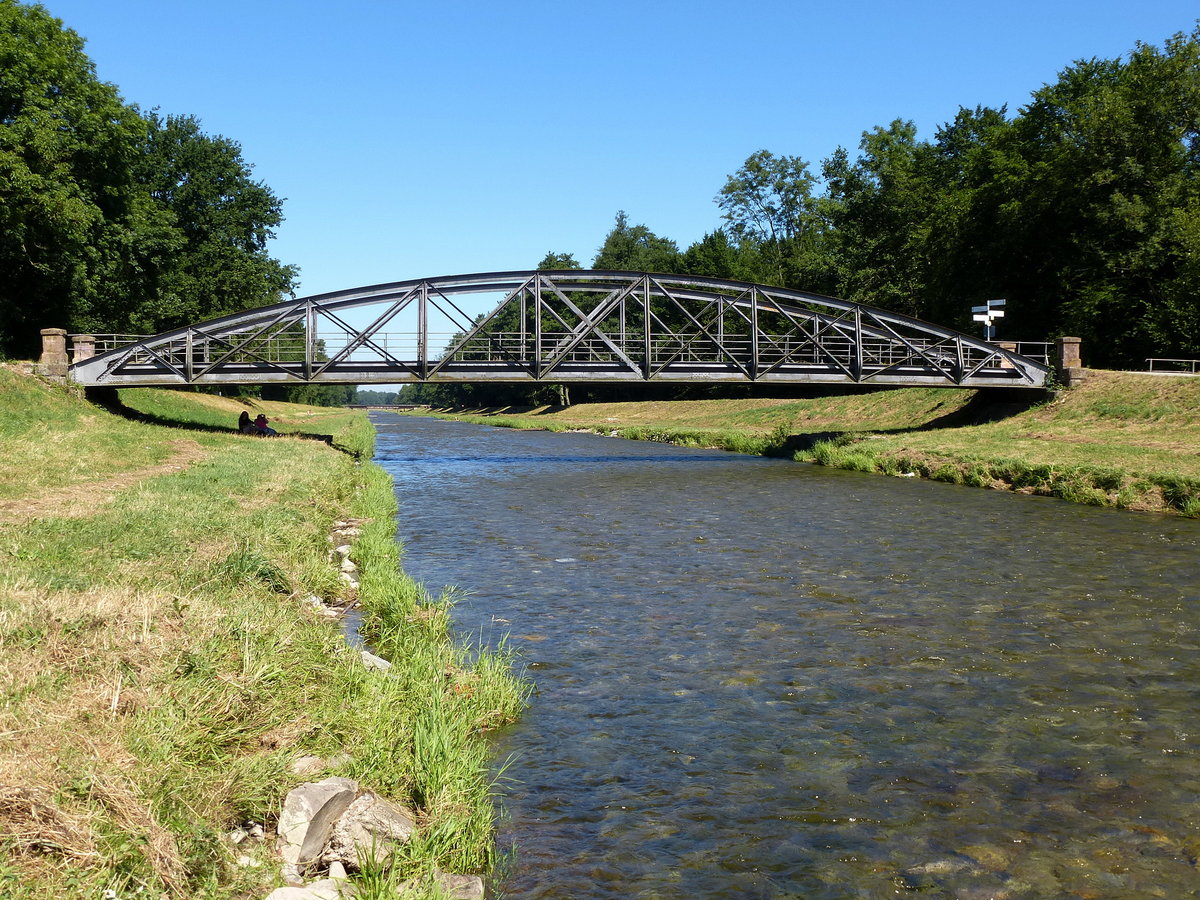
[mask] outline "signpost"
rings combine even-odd
[[[995,329],[993,323],[995,319],[1003,317],[1005,313],[1002,308],[1006,303],[1005,299],[986,300],[986,305],[972,307],[973,320],[984,323],[984,339],[989,342],[993,341]]]

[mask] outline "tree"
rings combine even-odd
[[[131,168],[142,133],[142,122],[134,110],[123,103],[114,86],[98,80],[81,38],[40,6],[25,6],[12,0],[0,0],[0,353],[30,355],[36,352],[39,327],[89,328],[102,323],[97,313],[110,305],[117,286],[130,267],[135,246],[163,252],[172,248],[172,238],[163,220],[136,184]]]
[[[809,172],[808,163],[798,156],[776,156],[765,149],[749,156],[736,173],[728,177],[716,200],[735,240],[739,241],[743,270],[751,263],[754,269],[744,272],[748,280],[818,291],[830,289],[832,269],[827,253],[827,203],[813,191],[818,185],[817,179]]]
[[[558,253],[551,251],[546,254],[536,267],[540,270],[575,270],[583,268],[571,253]]]
[[[1109,364],[1138,364],[1147,356],[1200,351],[1200,339],[1181,331],[1180,322],[1196,321],[1199,290],[1191,261],[1194,214],[1200,199],[1200,26],[1191,35],[1175,34],[1162,49],[1139,43],[1126,61],[1093,59],[1076,63],[1062,72],[1057,82],[1036,92],[1016,124],[1030,180],[1014,201],[1022,210],[1026,246],[1046,247],[1055,263],[1040,268],[1038,281],[1030,286],[1051,325],[1083,336],[1093,349],[1093,360]]]
[[[137,179],[179,235],[179,247],[161,267],[149,294],[128,305],[123,312],[125,327],[134,332],[153,333],[233,312],[274,303],[294,288],[297,269],[269,256],[266,244],[282,220],[281,202],[264,183],[251,179],[251,167],[242,159],[240,146],[226,137],[205,135],[193,116],[160,116],[153,112],[145,117],[146,138],[135,168]]]
[[[842,147],[823,163],[823,173],[829,187],[831,220],[835,230],[834,244],[838,267],[838,292],[848,299],[920,317],[926,313],[925,290],[927,279],[926,235],[937,191],[929,176],[931,169],[930,145],[916,141],[916,127],[911,121],[895,120],[886,128],[878,127],[862,134],[859,158],[852,164]]]
[[[265,244],[281,220],[281,203],[264,184],[253,180],[235,142],[202,134],[194,117],[142,115],[122,101],[115,87],[98,80],[81,38],[41,7],[0,0],[0,355],[34,355],[41,327],[60,326],[76,331],[153,332],[276,301],[293,286],[296,270],[269,257]]]
[[[682,254],[681,269],[682,273],[722,278],[744,280],[756,280],[752,277],[747,278],[744,263],[744,255],[724,230],[719,229],[705,235],[702,239],[694,243]]]
[[[393,405],[399,402],[398,397],[399,392],[380,391],[358,387],[352,402],[360,404],[382,406]],[[406,388],[401,388],[402,392]]]
[[[1160,49],[1139,43],[1127,59],[1082,59],[1064,70],[1056,82],[1040,88],[1012,121],[993,110],[964,111],[939,132],[936,225],[927,231],[935,292],[945,297],[955,290],[963,298],[1007,297],[1005,334],[1030,339],[1072,332],[1084,338],[1090,361],[1099,365],[1141,365],[1148,356],[1189,356],[1200,353],[1200,274],[1195,267],[1200,200],[1200,29],[1173,37]]]
[[[672,240],[657,236],[644,225],[630,226],[625,211],[618,211],[614,225],[606,237],[593,262],[593,268],[601,270],[671,273],[679,267],[680,255],[676,243]]]

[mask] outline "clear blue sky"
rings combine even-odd
[[[1191,30],[1200,11],[1195,0],[1012,0],[1002,3],[938,0],[626,2],[595,3],[452,0],[45,0],[44,6],[85,38],[99,75],[144,109],[197,115],[206,131],[237,140],[256,175],[287,201],[272,255],[301,267],[300,295],[414,277],[534,267],[547,251],[569,252],[588,266],[618,211],[685,246],[722,223],[713,197],[746,157],[761,147],[818,163],[840,144],[855,151],[862,132],[900,117],[914,120],[925,138],[963,106],[1007,104],[1013,111],[1075,59],[1122,56],[1139,41],[1158,44],[1174,32]]]

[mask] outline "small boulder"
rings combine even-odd
[[[416,828],[415,818],[412,812],[368,791],[358,796],[345,811],[332,829],[322,859],[327,864],[339,863],[349,868],[358,868],[362,859],[369,858],[381,863],[391,857],[397,847],[410,839]]]
[[[439,873],[437,879],[440,889],[445,895],[453,900],[483,900],[485,893],[483,881],[479,876],[459,875],[444,873]]]
[[[288,793],[278,824],[279,849],[284,862],[302,869],[319,858],[335,822],[351,804],[358,792],[358,784],[351,779],[332,777],[319,782],[302,784]]]
[[[371,670],[386,672],[393,666],[391,662],[368,651],[362,649],[361,653],[364,666]]]
[[[435,873],[435,878],[440,894],[452,900],[483,900],[485,893],[483,882],[479,876],[458,875],[440,872]],[[416,889],[419,885],[416,880],[404,882],[399,886],[402,893]]]
[[[352,888],[333,879],[325,879],[301,886],[291,886],[278,888],[270,893],[264,900],[341,900],[345,897],[353,896]]]

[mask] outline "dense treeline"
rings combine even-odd
[[[40,6],[0,0],[0,357],[31,357],[38,352],[38,329],[51,326],[105,333],[151,333],[276,301],[293,287],[297,270],[270,257],[265,244],[281,221],[281,201],[265,184],[254,180],[237,142],[205,134],[194,116],[144,113],[123,101],[115,86],[99,81],[81,38]]]
[[[758,151],[729,178],[716,198],[726,224],[684,251],[620,216],[595,259],[597,267],[670,269],[775,284],[838,296],[969,330],[970,307],[988,299],[1007,298],[1003,337],[1033,341],[1064,333],[1080,335],[1095,365],[1138,365],[1148,356],[1199,356],[1200,347],[1200,29],[1170,38],[1161,48],[1140,44],[1124,59],[1079,61],[1036,92],[1015,116],[1003,109],[963,108],[929,140],[919,140],[913,123],[901,120],[864,132],[856,159],[839,147],[816,168],[797,157]]]
[[[970,307],[998,297],[1008,300],[999,338],[1035,341],[1069,333],[1083,338],[1089,364],[1102,367],[1141,367],[1148,357],[1200,358],[1200,27],[1171,37],[1161,48],[1140,43],[1125,58],[1078,61],[1036,92],[1017,113],[983,107],[963,108],[929,140],[919,139],[913,122],[901,120],[864,132],[856,157],[839,147],[815,167],[799,157],[758,150],[728,179],[715,198],[725,223],[684,250],[620,213],[593,260],[593,268],[712,275],[830,294],[971,331]],[[554,402],[551,389],[438,386],[414,392],[434,402],[491,403]],[[541,267],[558,269],[567,257],[551,253]]]
[[[826,293],[969,330],[970,307],[988,299],[1007,298],[1003,337],[1034,341],[1069,332],[1083,337],[1093,365],[1141,365],[1147,356],[1200,356],[1200,30],[1171,37],[1162,48],[1140,44],[1125,59],[1080,61],[1064,70],[1055,83],[1041,87],[1014,116],[1005,109],[963,108],[929,140],[919,140],[913,123],[901,120],[864,132],[856,159],[841,147],[820,163],[818,176],[802,158],[754,153],[727,181],[717,197],[726,225],[679,255],[683,271],[727,276]],[[656,239],[646,234],[641,243],[648,251]],[[611,257],[612,234],[600,254]]]

